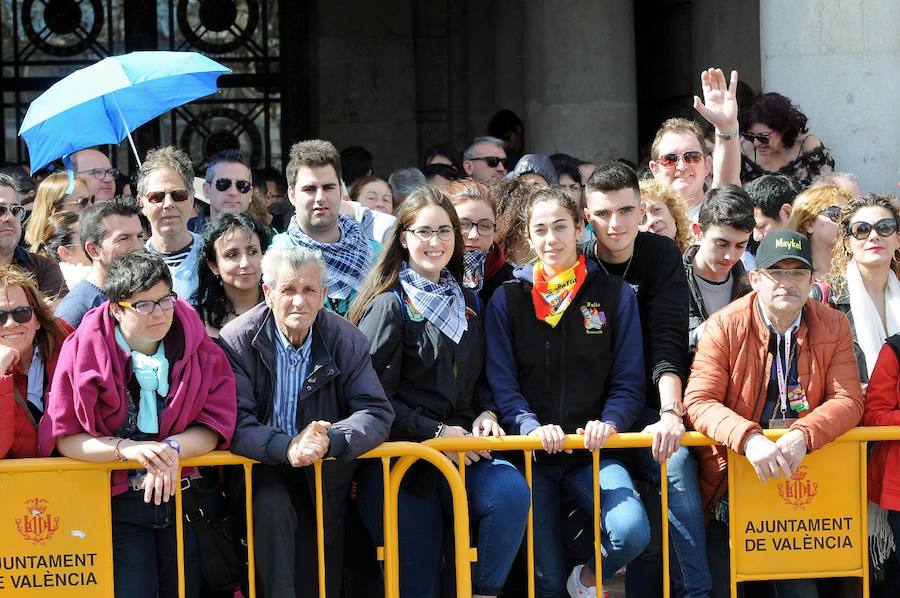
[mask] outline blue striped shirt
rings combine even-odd
[[[297,408],[300,391],[310,369],[311,340],[313,335],[311,327],[304,342],[299,348],[295,348],[282,333],[277,324],[273,323],[276,334],[276,370],[273,401],[273,410],[269,424],[280,429],[287,434],[293,436],[298,433]]]

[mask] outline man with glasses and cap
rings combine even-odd
[[[471,144],[463,151],[463,167],[467,176],[483,183],[506,176],[507,170],[507,157],[503,141],[495,137],[481,136],[473,139]]]
[[[66,295],[68,290],[59,265],[52,259],[28,252],[18,244],[22,235],[22,222],[27,214],[19,199],[14,179],[7,174],[0,174],[0,267],[13,265],[32,273],[36,279],[39,290],[48,298],[53,301]]]
[[[115,180],[121,171],[113,167],[108,157],[97,149],[85,149],[74,153],[71,157],[74,173],[82,177],[88,187],[89,195],[93,195],[97,201],[107,201],[113,198],[115,194]]]
[[[179,297],[190,297],[198,286],[199,256],[202,245],[202,238],[189,230],[187,224],[193,213],[193,186],[194,174],[192,162],[185,152],[172,146],[168,146],[149,151],[139,171],[137,182],[138,202],[144,215],[150,223],[151,235],[144,247],[160,255],[168,267],[172,276],[172,289]]]
[[[209,160],[203,185],[203,195],[209,205],[208,213],[204,212],[190,222],[189,227],[192,232],[201,234],[208,221],[223,213],[232,213],[245,212],[249,207],[252,195],[252,177],[249,163],[239,149],[227,149],[216,153]]]
[[[711,316],[698,346],[684,398],[688,420],[698,430],[725,446],[696,447],[693,452],[698,464],[702,503],[711,520],[707,528],[707,545],[713,584],[713,596],[729,596],[728,528],[726,447],[748,458],[761,482],[780,477],[791,478],[807,453],[821,448],[858,424],[862,414],[863,402],[849,322],[841,313],[808,298],[813,270],[809,239],[797,233],[783,230],[766,235],[758,250],[756,269],[748,274],[754,291]],[[815,580],[774,581],[780,595],[817,597]],[[764,428],[782,428],[790,430],[774,443],[761,433]]]

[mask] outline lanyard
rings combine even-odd
[[[792,330],[789,327],[784,336],[784,361],[782,361],[782,355],[779,341],[782,337],[776,334],[776,370],[781,413],[784,420],[787,409],[787,372],[789,372],[790,365],[789,361],[791,353],[791,334]]]

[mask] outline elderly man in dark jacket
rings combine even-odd
[[[371,365],[367,337],[341,317],[322,309],[326,289],[327,271],[316,253],[301,247],[271,249],[263,259],[263,289],[267,300],[222,328],[219,341],[231,360],[237,383],[238,419],[231,450],[263,463],[254,467],[253,494],[255,553],[260,590],[266,598],[287,598],[317,595],[314,492],[313,463],[324,458],[335,458],[324,464],[326,582],[329,596],[340,595],[344,527],[348,493],[358,457],[386,440],[395,414]]]

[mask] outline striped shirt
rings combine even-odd
[[[304,342],[299,348],[295,348],[282,333],[277,324],[273,323],[276,340],[276,370],[273,400],[273,409],[269,424],[278,428],[288,435],[293,436],[299,432],[298,428],[297,409],[300,391],[310,369],[311,340],[313,335],[310,329]]]

